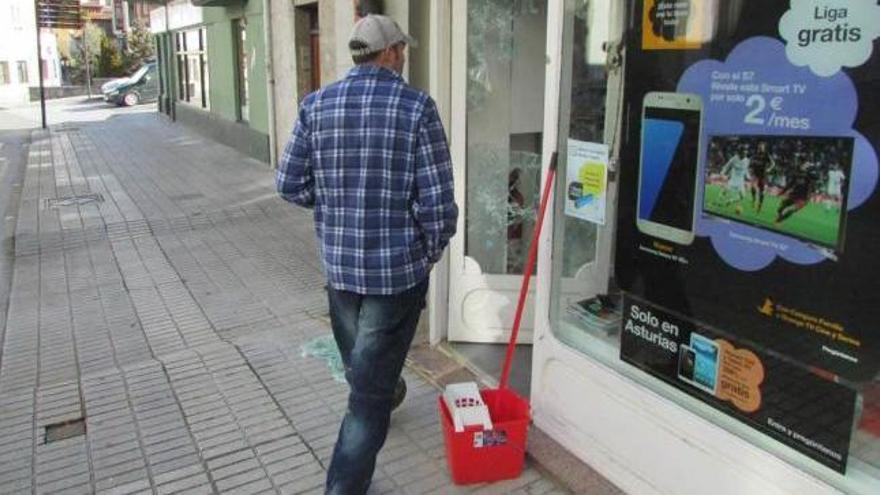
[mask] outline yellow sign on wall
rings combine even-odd
[[[645,0],[643,9],[642,40],[642,49],[647,50],[680,50],[697,49],[713,38],[717,0]]]

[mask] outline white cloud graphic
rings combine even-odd
[[[874,39],[880,36],[880,7],[875,0],[791,0],[791,7],[781,19],[779,27],[780,35],[787,41],[786,53],[791,63],[797,66],[809,66],[814,73],[824,78],[836,73],[843,67],[854,67],[864,64],[871,56]]]

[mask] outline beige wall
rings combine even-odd
[[[297,79],[296,75],[297,67],[295,52],[294,5],[290,0],[269,0],[271,4],[272,18],[272,56],[274,83],[275,122],[276,136],[275,142],[276,156],[280,157],[280,153],[286,144],[292,129],[297,110]]]
[[[409,48],[409,83],[425,91],[429,91],[430,79],[430,2],[415,0],[410,3],[409,20],[409,34],[416,39],[418,46]]]
[[[410,34],[414,37],[418,37],[410,30],[410,3],[417,3],[426,4],[430,2],[423,0],[385,0],[385,14],[394,19],[404,31]],[[408,78],[410,70],[410,63],[408,62],[403,71],[404,77]]]
[[[350,10],[349,21],[353,15],[352,5],[348,2],[337,0],[320,0],[319,5],[320,47],[321,57],[321,79],[322,85],[335,80],[337,68],[337,31],[344,32],[349,24],[344,19],[344,12],[339,11]],[[338,13],[340,18],[336,17]]]

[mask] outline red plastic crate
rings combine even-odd
[[[445,442],[447,460],[451,476],[455,484],[461,485],[517,478],[523,470],[528,427],[531,418],[528,402],[509,389],[481,390],[481,395],[488,408],[493,424],[493,430],[485,431],[479,426],[468,428],[461,432],[455,432],[450,413],[442,397],[437,398]]]

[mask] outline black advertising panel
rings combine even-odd
[[[840,472],[844,472],[847,461],[856,395],[849,389],[784,360],[733,340],[707,327],[698,327],[689,319],[681,318],[647,302],[625,295],[623,307],[623,330],[621,336],[621,356],[623,360],[702,400],[810,457]]]
[[[626,49],[625,109],[621,154],[615,277],[626,294],[706,334],[709,341],[749,350],[764,364],[763,407],[749,413],[705,396],[705,400],[835,469],[843,470],[851,420],[855,391],[880,373],[880,257],[874,254],[880,244],[877,147],[880,140],[880,7],[874,0],[810,0],[770,2],[762,0],[633,0]],[[778,385],[788,379],[828,393],[817,398],[824,403],[835,396],[851,417],[845,421],[838,406],[829,414],[847,430],[815,441],[823,447],[804,447],[810,425],[765,409],[770,403],[791,404]],[[695,368],[700,356],[690,340],[676,341],[676,355],[662,357],[666,371],[659,371],[639,340],[623,334],[622,359],[699,396],[704,380]],[[802,438],[798,440],[767,430],[770,417]]]

